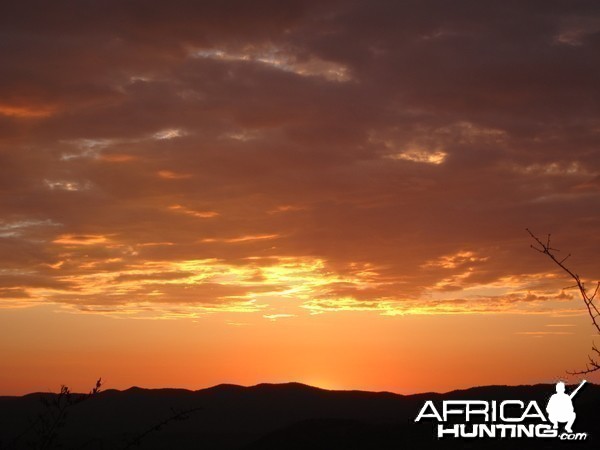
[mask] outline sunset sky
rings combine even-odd
[[[584,306],[571,283],[548,259],[531,249],[526,227],[543,236],[549,232],[572,268],[591,284],[600,278],[600,5],[598,1],[212,1],[114,1],[2,2],[0,18],[0,395],[57,389],[62,384],[87,391],[101,375],[107,387],[122,389],[132,386],[202,388],[221,383],[300,382],[327,388],[381,390],[408,393],[492,384],[527,384],[571,379],[564,371],[583,368],[595,334]]]

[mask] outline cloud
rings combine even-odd
[[[168,170],[158,170],[157,175],[161,178],[169,180],[176,180],[190,178],[193,176],[191,174],[183,173],[179,173]]]
[[[575,333],[571,332],[570,332],[548,331],[527,331],[523,332],[516,332],[515,334],[519,335],[523,335],[535,337],[541,337],[555,335],[572,335]]]
[[[424,150],[415,149],[411,149],[400,153],[390,155],[390,159],[405,160],[420,163],[433,164],[435,165],[442,164],[446,158],[447,154],[441,151],[435,151],[431,152]]]
[[[0,188],[1,192],[0,263],[11,272],[1,297],[7,306],[53,303],[76,311],[174,317],[227,311],[273,315],[370,311],[377,314],[464,313],[550,313],[555,309],[569,315],[576,306],[577,296],[561,292],[569,281],[553,272],[551,264],[530,250],[524,227],[555,234],[560,249],[574,254],[570,261],[585,278],[593,278],[597,243],[600,116],[598,6],[591,2],[554,3],[465,1],[451,6],[441,1],[377,2],[220,2],[128,3],[108,1],[101,6],[56,2],[52,10],[14,2],[2,7],[3,63],[0,73]]]
[[[352,80],[348,67],[331,61],[326,61],[312,55],[302,58],[292,52],[275,47],[257,48],[251,46],[235,51],[231,51],[216,49],[201,49],[192,53],[192,56],[198,58],[206,58],[218,61],[231,62],[246,62],[262,64],[267,67],[295,74],[301,76],[312,76],[321,77],[329,81],[343,82]]]
[[[216,211],[198,211],[184,207],[184,206],[176,204],[169,206],[169,209],[173,211],[178,212],[189,215],[193,217],[200,218],[210,218],[215,217],[219,215]]]
[[[104,244],[108,243],[109,239],[107,236],[101,235],[76,235],[67,234],[63,235],[60,235],[55,239],[51,242],[57,244],[69,246],[86,246]]]

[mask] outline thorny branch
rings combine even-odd
[[[592,293],[589,293],[579,275],[565,266],[564,263],[571,255],[569,253],[566,257],[559,259],[555,253],[561,251],[551,246],[551,236],[549,233],[545,243],[528,229],[526,230],[537,245],[530,245],[535,250],[546,255],[575,281],[573,288],[578,288],[592,322],[599,335],[600,333],[600,312],[594,301],[599,291],[600,285],[600,280],[596,285]],[[586,374],[600,370],[600,359],[592,355],[588,355],[588,362],[585,369],[580,371],[568,372],[573,375],[579,375]],[[591,351],[600,357],[600,350],[593,344]]]

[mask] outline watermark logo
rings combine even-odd
[[[565,384],[561,382],[556,383],[556,393],[552,394],[545,409],[546,416],[536,401],[506,400],[502,401],[470,400],[444,400],[438,406],[431,400],[426,401],[420,410],[414,422],[429,420],[437,421],[437,438],[557,438],[561,440],[587,440],[587,433],[581,432],[573,432],[573,426],[577,416],[575,412],[572,400],[587,381],[583,380],[576,389],[569,394],[565,393]],[[563,426],[565,431],[560,431]]]

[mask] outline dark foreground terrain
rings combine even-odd
[[[481,387],[441,394],[423,394],[404,396],[395,394],[354,391],[329,391],[295,383],[277,385],[265,384],[249,387],[222,385],[197,391],[170,389],[151,390],[132,388],[125,391],[107,390],[69,408],[64,425],[56,428],[56,441],[48,448],[79,449],[110,449],[129,448],[152,449],[328,449],[408,449],[449,448],[453,449],[490,448],[563,448],[600,449],[600,386],[586,385],[576,397],[574,403],[578,415],[574,429],[588,432],[587,440],[582,442],[566,442],[555,439],[437,439],[432,422],[413,423],[425,400],[458,400],[500,400],[504,399],[535,400],[544,408],[554,385]],[[43,400],[52,402],[56,395],[35,393],[21,397],[0,397],[0,449],[39,448],[39,433],[35,427],[28,429],[40,414],[49,414]],[[150,429],[180,411],[200,407],[185,419],[171,421],[156,432]]]

